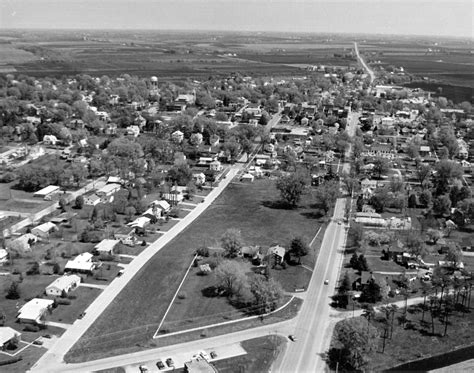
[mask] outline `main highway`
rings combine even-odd
[[[364,60],[360,55],[357,44],[358,43],[354,42],[354,47],[357,57],[361,64],[368,73],[370,77],[371,83],[370,81],[371,85],[373,83],[375,79],[375,75],[374,73],[368,66]]]

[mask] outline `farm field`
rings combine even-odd
[[[68,355],[78,357],[84,351],[95,351],[96,355],[106,351],[112,354],[114,349],[130,347],[139,342],[143,342],[151,338],[162,318],[166,309],[191,261],[195,249],[200,246],[217,246],[222,235],[228,228],[240,229],[245,245],[271,245],[277,243],[287,245],[293,236],[301,235],[310,241],[322,223],[311,214],[310,201],[306,200],[301,203],[302,207],[294,210],[281,209],[274,206],[280,198],[272,180],[258,180],[253,184],[231,184],[215,202],[192,224],[174,240],[160,251],[136,276],[118,296],[72,349]],[[302,262],[307,259],[314,262],[311,253]]]

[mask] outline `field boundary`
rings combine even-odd
[[[296,296],[292,296],[285,304],[274,310],[268,313],[260,315],[251,316],[234,320],[227,321],[210,325],[197,327],[170,333],[163,334],[159,336],[154,335],[152,339],[156,339],[168,337],[196,331],[227,325],[240,322],[261,318],[268,316],[280,311],[288,306],[293,300]]]

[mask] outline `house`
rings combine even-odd
[[[60,214],[55,217],[51,218],[50,221],[55,224],[60,224],[69,222],[69,220],[77,214],[73,213],[71,213],[65,212]]]
[[[184,133],[178,130],[174,132],[171,135],[172,140],[176,143],[181,143],[183,141],[184,137]]]
[[[425,145],[421,145],[419,149],[419,153],[421,157],[430,156],[431,156],[431,150],[429,146]]]
[[[69,260],[66,264],[64,271],[67,272],[71,272],[84,273],[91,274],[95,268],[97,264],[92,261],[93,256],[90,252],[86,252],[76,256],[73,260]]]
[[[0,264],[2,264],[6,262],[7,262],[8,258],[8,254],[7,250],[6,250],[2,248],[1,250],[0,248]]]
[[[254,177],[255,179],[254,175],[253,175],[249,173],[246,173],[242,175],[240,179],[241,182],[254,182]]]
[[[220,161],[216,160],[215,160],[210,163],[209,164],[209,169],[214,172],[218,172],[222,171],[223,167]]]
[[[84,205],[93,206],[94,206],[100,203],[101,202],[101,198],[95,194],[90,194],[88,195],[84,195]]]
[[[58,141],[57,137],[53,135],[44,135],[43,139],[43,143],[46,145],[56,145]]]
[[[115,123],[109,123],[105,125],[104,133],[107,135],[116,135],[117,131],[117,124]]]
[[[43,324],[42,318],[47,311],[53,307],[54,301],[49,299],[34,298],[21,307],[17,315],[17,321],[21,323]]]
[[[183,201],[184,199],[184,197],[182,193],[180,192],[173,192],[169,193],[164,193],[162,196],[163,199],[167,201],[170,205],[175,205]]]
[[[122,178],[115,176],[109,176],[106,182],[106,184],[119,184],[123,185],[125,182]]]
[[[51,200],[52,195],[53,195],[59,192],[61,187],[53,185],[50,185],[34,193],[34,197],[42,198],[46,200]]]
[[[140,135],[140,130],[139,126],[133,125],[132,126],[128,126],[126,129],[126,134],[129,136],[138,137],[139,133]]]
[[[111,184],[107,184],[98,190],[96,192],[97,196],[99,196],[101,200],[102,203],[106,203],[114,201],[113,200],[113,195],[121,189],[121,185],[120,184],[110,183]]]
[[[269,254],[272,259],[276,265],[279,264],[281,264],[284,260],[285,255],[286,251],[284,247],[278,245],[276,246],[270,247],[269,252]]]
[[[54,280],[51,284],[46,287],[46,294],[52,296],[61,296],[63,293],[67,294],[78,286],[80,285],[81,279],[79,276],[72,274],[74,275],[64,275]]]
[[[151,219],[147,217],[143,216],[136,218],[135,220],[127,224],[128,226],[140,229],[145,229],[145,227],[149,225],[151,221]]]
[[[201,172],[202,173],[196,173],[192,175],[194,181],[196,185],[201,185],[205,184],[206,178],[205,174]]]
[[[184,372],[187,373],[216,373],[219,371],[203,357],[198,357],[184,363]]]
[[[17,338],[21,339],[21,333],[9,327],[0,327],[0,345],[2,350],[6,350],[7,349],[9,344],[12,339]]]
[[[114,232],[114,237],[122,243],[128,245],[134,245],[136,239],[134,235],[136,230],[135,227],[124,226]]]
[[[192,105],[196,102],[195,101],[196,98],[194,94],[179,94],[175,101],[175,104],[179,104]]]
[[[55,224],[51,222],[46,222],[32,229],[31,232],[34,235],[44,238],[48,238],[50,233],[53,231],[57,230],[57,228]]]
[[[20,250],[24,252],[26,251],[30,251],[32,243],[36,243],[38,239],[38,237],[37,236],[31,233],[27,233],[23,235],[12,241],[12,243],[11,248],[15,247],[13,248]]]
[[[170,205],[167,201],[163,200],[156,200],[152,202],[151,202],[149,206],[149,207],[153,207],[155,206],[159,209],[160,209],[165,213],[169,212],[171,210],[171,206]]]
[[[156,206],[154,206],[149,208],[141,215],[143,216],[149,218],[151,222],[152,222],[154,218],[158,219],[162,217],[163,211],[164,210],[162,210]]]
[[[462,139],[458,139],[457,141],[458,145],[458,157],[462,159],[467,159],[469,156],[468,146],[466,142]]]
[[[107,254],[112,255],[115,247],[120,241],[119,240],[109,239],[104,239],[95,246],[94,249],[97,253],[102,254]]]

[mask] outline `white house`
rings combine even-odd
[[[22,323],[26,323],[43,324],[41,319],[46,312],[53,306],[54,300],[46,299],[35,298],[30,301],[26,303],[23,307],[21,307],[17,315],[17,320]]]
[[[100,203],[101,202],[101,198],[95,194],[91,194],[87,195],[84,195],[84,205],[94,206]]]
[[[276,246],[270,247],[269,251],[269,255],[273,257],[275,261],[276,264],[279,264],[283,262],[285,254],[286,251],[284,247],[278,245]]]
[[[38,237],[31,233],[26,233],[11,242],[10,248],[14,248],[26,252],[24,251],[29,251],[31,248],[30,242],[35,243],[37,242],[38,238]]]
[[[202,173],[196,173],[192,175],[193,177],[193,179],[196,185],[201,185],[205,184],[206,178],[205,174],[201,172]]]
[[[46,287],[46,294],[53,296],[61,296],[64,290],[66,294],[75,289],[80,284],[81,280],[80,276],[74,275],[65,275],[58,278],[54,280],[51,284]]]
[[[144,216],[140,216],[142,217],[139,217],[133,221],[127,224],[129,226],[134,228],[138,228],[143,229],[148,225],[150,224],[151,220],[150,218]]]
[[[8,259],[8,252],[4,249],[0,249],[0,264],[1,264],[5,263]]]
[[[57,228],[55,224],[51,222],[46,222],[32,229],[31,232],[34,235],[39,236],[37,237],[47,238],[51,232],[57,230]]]
[[[2,350],[6,349],[8,344],[12,339],[16,337],[19,338],[21,337],[21,333],[9,327],[0,327],[0,345]]]
[[[96,265],[92,260],[93,256],[91,253],[87,252],[76,256],[73,260],[69,260],[66,264],[64,271],[67,272],[91,273],[95,269]]]
[[[95,246],[94,249],[100,254],[108,254],[112,255],[115,247],[120,241],[119,240],[109,239],[104,239]]]
[[[247,173],[242,175],[240,180],[243,182],[254,182],[254,177],[255,179],[254,175],[250,174],[251,173]]]
[[[58,186],[50,185],[34,193],[34,197],[42,198],[45,199],[52,196],[54,194],[59,192],[60,191],[60,187]]]
[[[149,207],[153,208],[155,206],[163,211],[163,213],[166,213],[170,211],[171,209],[171,205],[165,200],[156,200],[151,203],[150,203]]]
[[[218,172],[222,171],[223,167],[220,161],[216,160],[215,160],[210,163],[209,164],[209,168],[211,171]]]
[[[113,200],[113,194],[117,192],[121,189],[121,184],[109,183],[104,186],[98,190],[96,192],[97,196],[99,196],[101,200],[102,203],[106,203],[114,201]]]
[[[162,197],[165,200],[172,205],[175,205],[183,201],[184,197],[182,193],[178,193],[175,192],[171,193],[164,193]]]
[[[128,245],[133,245],[136,241],[136,239],[134,235],[136,229],[133,227],[124,226],[115,231],[114,233],[114,237],[122,243]]]
[[[132,126],[128,126],[126,129],[126,132],[128,136],[138,137],[139,133],[140,135],[140,130],[139,126],[133,125]]]
[[[177,143],[181,143],[182,142],[184,138],[184,133],[178,130],[174,132],[173,132],[171,136],[172,140]]]
[[[57,137],[53,135],[44,135],[43,139],[43,143],[47,145],[56,145],[58,141]]]

